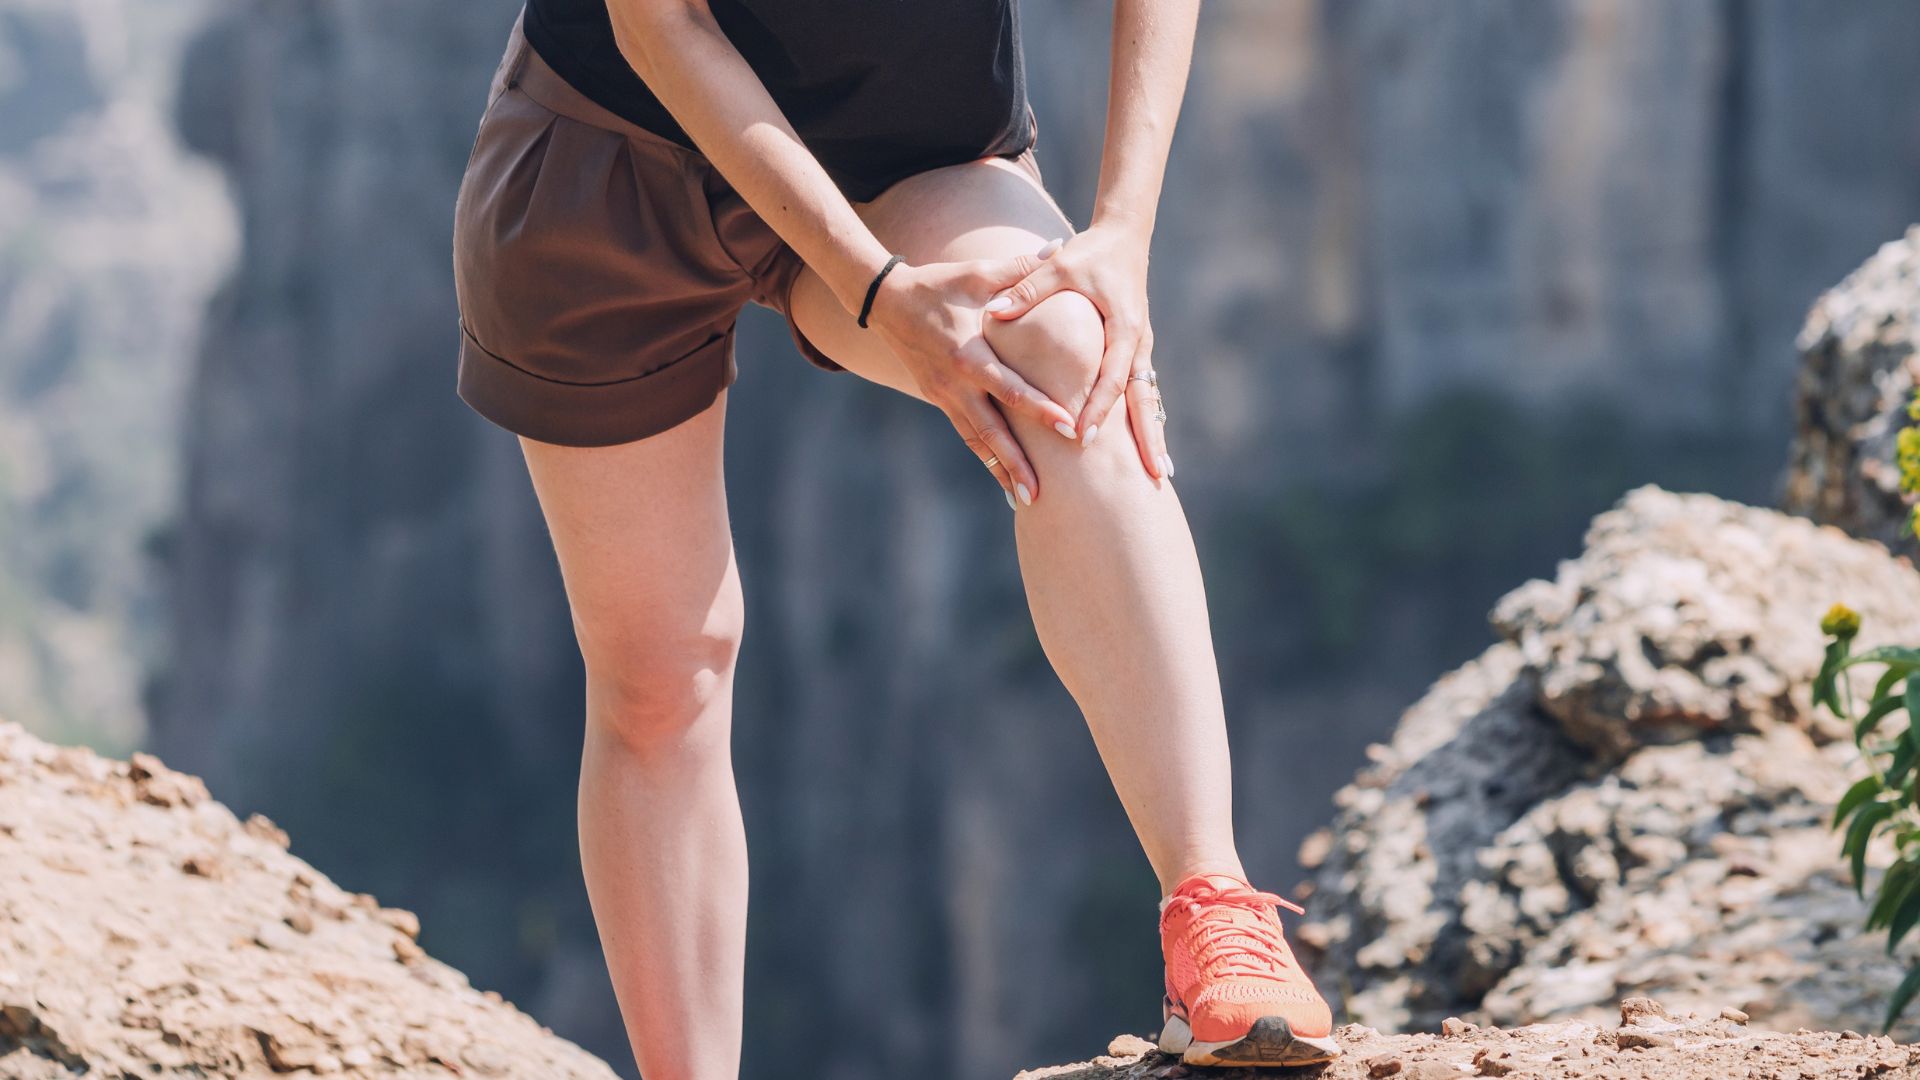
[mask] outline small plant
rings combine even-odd
[[[1864,897],[1867,849],[1877,836],[1891,836],[1897,857],[1880,878],[1866,925],[1868,930],[1887,930],[1889,955],[1920,922],[1920,767],[1920,656],[1920,648],[1881,647],[1854,655],[1851,645],[1861,629],[1860,615],[1837,603],[1820,622],[1821,630],[1831,639],[1812,689],[1815,707],[1823,705],[1849,724],[1870,772],[1843,795],[1834,814],[1834,828],[1845,830],[1841,854],[1849,860],[1857,891]],[[1920,963],[1916,961],[1890,999],[1884,1025],[1889,1029],[1920,990]],[[1863,712],[1857,714],[1847,670],[1860,665],[1878,665],[1882,670]],[[1903,460],[1910,444],[1920,456],[1920,439],[1902,441]],[[1903,724],[1888,726],[1887,721],[1901,711],[1907,715]]]

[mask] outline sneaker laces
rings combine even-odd
[[[1278,895],[1246,887],[1221,889],[1204,883],[1190,892],[1172,896],[1162,917],[1163,922],[1177,910],[1194,914],[1188,933],[1194,937],[1196,962],[1210,978],[1236,974],[1282,982],[1293,982],[1299,970],[1281,930],[1276,908],[1283,908],[1304,916],[1305,909]],[[1251,920],[1232,917],[1235,911],[1251,912],[1257,917]]]

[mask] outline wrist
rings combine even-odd
[[[865,300],[867,292],[893,255],[875,241],[871,250],[863,250],[849,257],[834,276],[821,275],[839,303],[851,315],[858,315]],[[889,278],[904,268],[904,263],[889,273]]]
[[[876,273],[864,291],[862,301],[856,315],[856,324],[861,329],[867,329],[872,325],[870,321],[885,285],[906,268],[904,257],[893,253]]]
[[[1144,243],[1149,241],[1154,227],[1154,216],[1151,211],[1143,212],[1124,206],[1102,206],[1097,203],[1089,227],[1132,237]]]

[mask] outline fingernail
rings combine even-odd
[[[1089,447],[1093,444],[1099,430],[1098,425],[1089,425],[1081,440],[1083,447]]]
[[[1032,505],[1032,496],[1030,491],[1024,483],[1017,483],[1015,489],[1018,500],[1020,504],[1028,506]]]
[[[1038,253],[1038,257],[1044,260],[1057,252],[1063,245],[1063,241],[1057,238],[1055,238],[1044,244]]]
[[[1013,300],[1005,295],[993,298],[984,306],[983,310],[990,313],[995,313],[1010,309],[1013,305]]]
[[[1067,439],[1072,440],[1076,438],[1077,434],[1073,426],[1065,421],[1061,421],[1054,424],[1054,429]]]
[[[1163,455],[1165,462],[1167,476],[1170,478],[1175,475],[1175,466],[1170,455]]]
[[[1003,494],[1010,509],[1017,509],[1015,498],[1012,492],[1003,489]]]

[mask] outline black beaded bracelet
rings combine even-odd
[[[903,260],[901,256],[896,254],[891,256],[874,278],[867,290],[857,322],[860,329],[868,329],[868,320],[880,286],[885,277]]]

